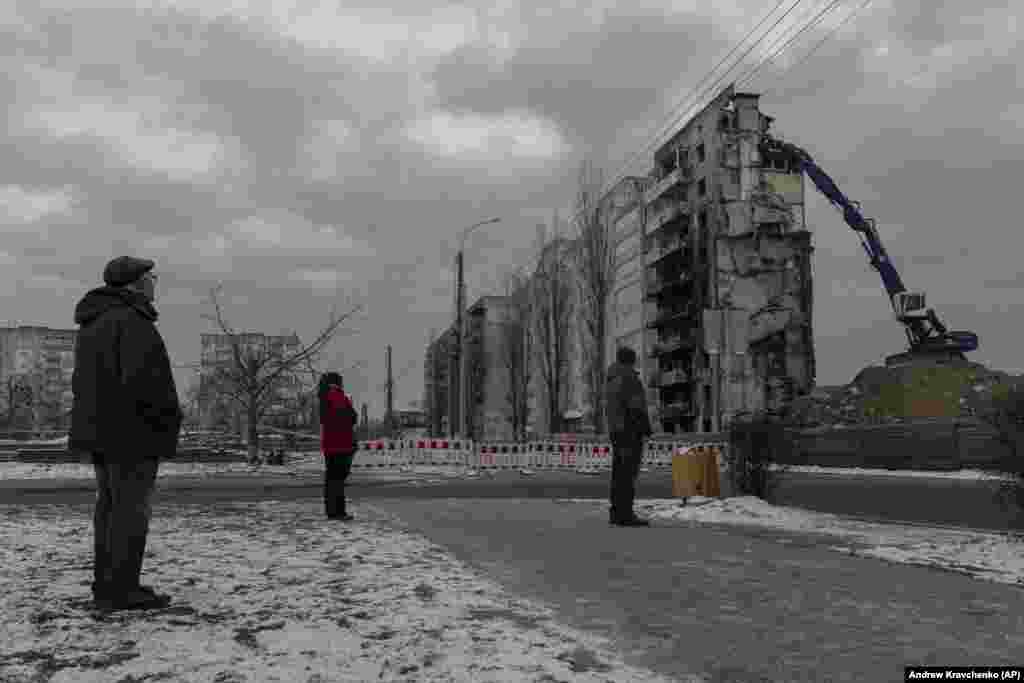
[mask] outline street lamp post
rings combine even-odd
[[[457,280],[456,285],[456,335],[454,371],[456,375],[456,390],[451,398],[450,404],[453,410],[450,410],[449,430],[453,435],[465,436],[466,426],[466,407],[468,403],[464,395],[465,381],[465,367],[463,346],[464,342],[463,316],[464,302],[464,243],[469,234],[482,226],[499,222],[501,218],[493,218],[473,224],[461,232],[456,259]]]

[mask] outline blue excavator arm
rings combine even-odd
[[[807,175],[822,194],[839,210],[848,226],[858,233],[871,265],[879,274],[891,302],[895,309],[897,295],[905,293],[907,289],[884,247],[875,226],[874,220],[865,217],[856,202],[849,199],[838,187],[832,179],[813,159],[805,150],[790,143],[767,137],[766,146],[787,156],[796,164],[796,168]],[[949,332],[932,310],[928,309],[921,317],[899,318],[905,327],[911,352],[945,351],[961,354],[978,349],[978,339],[976,333],[963,331]]]

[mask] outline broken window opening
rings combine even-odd
[[[697,153],[697,157],[698,163],[703,163],[706,159],[706,152],[704,143],[700,143],[696,149]]]
[[[698,195],[702,197],[707,195],[707,186],[706,179],[702,178],[698,181]]]

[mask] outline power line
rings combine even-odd
[[[636,159],[645,154],[660,141],[666,129],[670,130],[687,116],[692,114],[696,107],[696,103],[700,103],[707,92],[712,91],[764,40],[778,24],[788,16],[803,0],[795,0],[767,31],[762,34],[716,81],[696,95],[686,98],[675,110],[682,109],[685,103],[695,102],[695,104],[684,110],[667,125],[662,127],[658,134],[654,137],[636,153],[611,176],[612,180],[601,187],[598,196],[602,196],[614,186],[624,175],[624,171],[628,169]],[[782,5],[780,1],[726,56],[694,88],[693,92],[716,71],[721,64],[734,52]],[[582,207],[571,215],[570,221],[575,220],[579,217],[585,207]]]
[[[797,62],[786,69],[775,78],[775,86],[767,92],[773,95],[781,80],[788,74],[805,62],[833,35],[847,23],[868,6],[874,0],[865,0],[860,6],[854,9],[838,24],[834,27],[806,54]]]
[[[769,34],[804,0],[797,0],[777,19],[767,31],[756,41],[713,83],[703,90],[697,97],[693,105],[674,118],[666,128],[670,130],[685,118],[693,113],[703,101],[703,96],[709,92],[713,93],[734,69],[741,64],[746,57],[762,42],[766,39]],[[648,151],[658,143],[660,135],[645,146],[643,153]]]
[[[778,50],[772,53],[745,74],[737,80],[745,85],[751,83],[755,75],[770,62],[772,62],[794,42],[798,38],[805,32],[821,23],[827,14],[835,11],[841,3],[841,0],[834,0],[821,10],[811,21],[807,23],[796,33]],[[769,50],[773,50],[776,44],[782,39],[781,35],[779,39]]]
[[[668,117],[693,100],[693,96],[697,89],[721,67],[767,20],[771,15],[775,13],[786,0],[780,0],[777,4],[703,77],[690,91],[690,95],[678,101],[670,111]],[[634,162],[648,151],[653,144],[661,137],[666,126],[664,124],[659,128],[651,129],[656,132],[646,145],[633,155],[612,174],[612,180],[601,188],[598,194],[601,196],[623,177],[624,173]],[[802,1],[796,0],[794,6]],[[573,217],[578,217],[579,211]],[[755,44],[764,38],[764,35]],[[792,7],[787,12],[791,11]]]

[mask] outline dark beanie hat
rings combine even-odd
[[[129,256],[120,256],[110,261],[106,266],[103,273],[103,280],[107,285],[116,287],[123,286],[136,281],[144,274],[154,268],[155,264],[152,260],[136,258]]]

